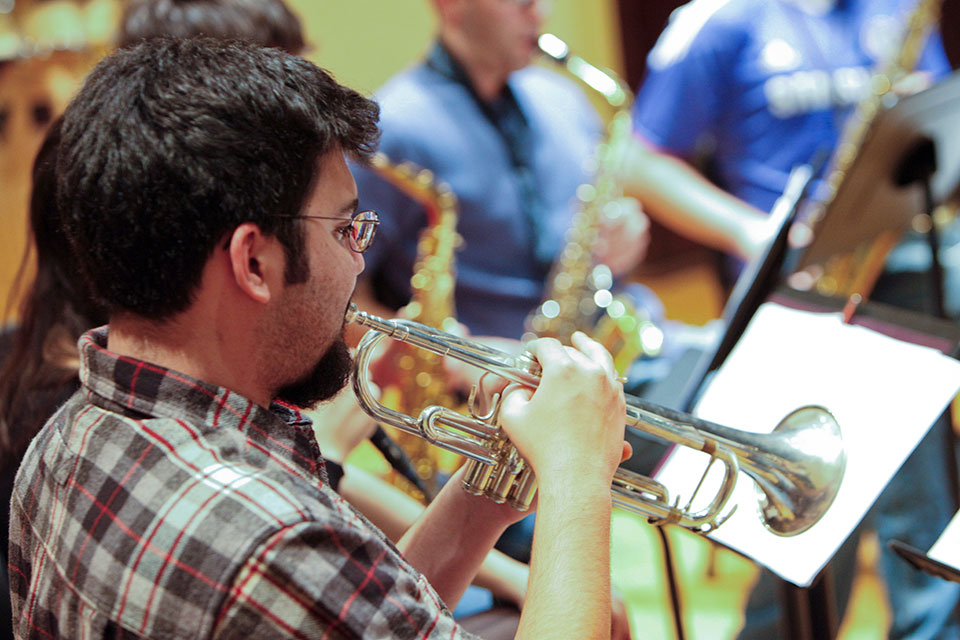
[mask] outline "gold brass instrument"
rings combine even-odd
[[[771,434],[756,434],[728,428],[628,396],[625,424],[652,436],[709,454],[711,461],[692,496],[682,509],[676,499],[672,501],[664,484],[622,468],[617,471],[612,486],[614,504],[646,516],[658,524],[675,523],[703,534],[715,529],[733,512],[722,512],[736,484],[738,470],[742,470],[757,483],[760,516],[767,529],[781,536],[791,536],[807,530],[825,514],[839,489],[845,467],[846,458],[838,424],[828,411],[818,406],[804,406],[785,417]],[[378,402],[367,384],[369,362],[376,347],[386,336],[470,364],[509,381],[534,388],[540,383],[540,364],[529,354],[514,355],[410,321],[385,319],[359,311],[351,304],[345,320],[369,328],[358,348],[355,365],[354,386],[359,403],[373,418],[469,458],[464,487],[471,492],[525,511],[537,489],[533,471],[497,424],[498,405],[485,416],[477,413],[472,393],[468,416],[440,406],[427,407],[416,417],[395,411]],[[704,507],[695,511],[691,504],[714,462],[720,460],[724,477],[716,496]]]
[[[527,319],[525,339],[540,336],[556,337],[567,344],[573,332],[579,330],[592,335],[612,353],[617,370],[623,374],[636,358],[657,356],[662,348],[663,333],[643,310],[636,308],[628,296],[614,296],[610,290],[613,285],[613,276],[609,268],[596,260],[595,249],[599,225],[603,216],[617,216],[622,190],[607,169],[606,154],[609,144],[602,144],[597,147],[594,160],[596,167],[594,183],[580,186],[577,191],[579,205],[567,233],[565,247],[549,273],[544,301]],[[562,65],[572,74],[603,96],[616,112],[608,127],[608,141],[631,135],[632,126],[629,112],[633,94],[613,72],[602,70],[571,54],[566,44],[551,34],[543,34],[538,41],[539,48],[549,59]]]
[[[834,151],[830,164],[830,171],[826,179],[827,190],[825,198],[806,221],[816,232],[816,226],[836,194],[871,131],[871,126],[882,111],[892,106],[896,99],[894,87],[916,68],[929,32],[939,19],[942,0],[919,0],[908,16],[896,54],[882,63],[872,75],[869,93],[860,101],[844,126],[843,134]],[[870,243],[858,248],[851,254],[837,256],[827,261],[821,274],[817,274],[815,287],[823,295],[848,297],[856,293],[866,298],[880,274],[887,255],[895,246],[899,237],[898,233],[886,232]]]
[[[411,300],[406,307],[406,314],[410,319],[426,325],[451,331],[456,324],[454,305],[455,269],[455,252],[462,242],[456,230],[458,216],[456,197],[447,184],[435,182],[433,173],[407,162],[395,165],[383,152],[371,156],[370,166],[379,175],[424,207],[428,223],[418,239],[417,257],[411,279]],[[441,356],[423,350],[406,347],[396,351],[391,365],[403,376],[400,384],[383,390],[383,402],[405,413],[417,413],[428,405],[457,406],[454,396],[449,392]],[[462,462],[450,453],[442,460],[443,452],[401,430],[391,434],[407,454],[429,495],[422,497],[430,498],[437,488],[438,470],[452,471]]]

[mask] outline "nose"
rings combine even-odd
[[[356,274],[358,275],[364,270],[365,266],[365,262],[362,253],[351,251],[352,256],[354,257],[355,267]]]

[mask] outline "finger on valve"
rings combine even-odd
[[[510,437],[538,474],[560,471],[570,463],[601,463],[604,472],[611,476],[623,454],[624,402],[622,387],[617,381],[610,356],[601,345],[582,335],[573,339],[579,347],[564,347],[557,341],[549,338],[530,341],[528,348],[543,368],[543,377],[537,390],[522,389],[506,391],[501,414],[504,427]]]

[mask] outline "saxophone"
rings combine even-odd
[[[602,95],[616,111],[608,126],[607,141],[597,147],[594,160],[596,167],[594,183],[581,185],[577,190],[578,206],[566,235],[566,244],[550,271],[544,300],[527,319],[524,340],[539,336],[550,336],[568,343],[572,333],[577,330],[590,334],[613,354],[616,369],[623,375],[635,359],[660,355],[664,334],[644,310],[636,308],[629,296],[612,294],[613,275],[607,266],[597,261],[595,253],[599,225],[604,216],[615,216],[622,190],[608,169],[607,151],[610,141],[631,135],[632,125],[630,110],[633,98],[625,83],[612,72],[602,70],[571,54],[566,44],[551,34],[543,34],[538,41],[539,48],[551,61],[561,64],[574,76]]]
[[[872,125],[880,114],[895,103],[894,87],[916,69],[929,32],[939,19],[942,0],[919,0],[908,16],[896,53],[879,65],[872,76],[869,93],[860,101],[846,123],[840,140],[830,161],[830,171],[826,179],[826,195],[807,219],[807,224],[814,230],[832,201],[872,130]],[[829,258],[823,266],[823,272],[816,279],[814,286],[819,293],[830,296],[859,294],[865,297],[869,293],[880,274],[887,255],[897,242],[899,233],[885,232],[873,241],[855,249],[852,253]]]
[[[456,197],[447,184],[435,182],[433,173],[407,162],[395,164],[382,153],[375,153],[370,160],[370,166],[377,174],[423,206],[427,216],[427,226],[420,235],[411,283],[411,300],[405,308],[405,317],[420,323],[449,332],[456,332],[454,301],[455,275],[455,251],[463,242],[456,230],[458,216]],[[448,388],[441,355],[403,345],[393,353],[392,365],[403,382],[398,385],[383,389],[383,403],[401,412],[419,413],[425,406],[434,405],[457,408],[459,404]],[[395,474],[393,480],[418,499],[430,499],[437,490],[438,471],[453,471],[458,465],[461,457],[433,446],[426,440],[392,428],[391,436],[403,449],[411,460],[425,492],[415,489]]]

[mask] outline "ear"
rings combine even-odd
[[[284,253],[279,241],[273,236],[266,235],[256,224],[248,222],[240,225],[230,234],[227,250],[234,279],[239,289],[256,302],[264,304],[271,300],[271,283],[275,288],[283,281],[284,267]]]

